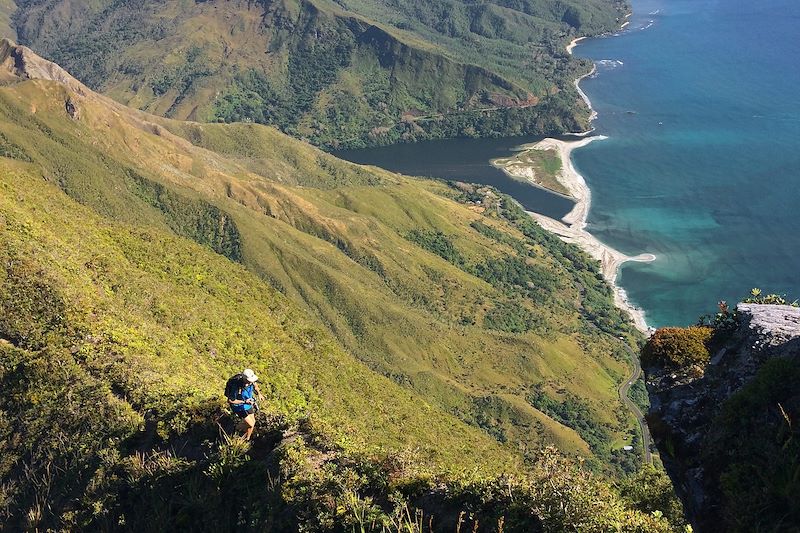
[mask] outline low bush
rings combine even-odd
[[[795,307],[800,306],[800,303],[796,300],[791,301],[787,300],[785,295],[780,295],[773,293],[764,295],[760,288],[754,288],[750,291],[750,295],[741,301],[744,303],[766,304],[773,305],[789,305]]]
[[[796,531],[800,521],[800,430],[797,423],[800,418],[800,391],[797,386],[800,376],[800,361],[796,358],[775,358],[765,362],[753,379],[723,404],[711,425],[702,445],[702,463],[720,494],[717,515],[725,523],[720,527],[727,531]]]
[[[678,368],[686,367],[690,365],[702,365],[708,362],[710,355],[707,345],[713,333],[713,328],[699,326],[694,326],[686,328],[668,327],[657,330],[649,339],[642,350],[642,362],[646,365],[667,365]]]
[[[657,468],[652,465],[646,465],[635,474],[621,481],[619,485],[619,490],[624,500],[633,508],[647,514],[664,517],[677,532],[686,527],[683,506],[676,496],[671,482],[665,471]]]

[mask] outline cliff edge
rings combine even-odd
[[[652,365],[645,369],[651,405],[648,421],[666,467],[684,504],[688,517],[699,531],[800,531],[800,433],[800,308],[787,305],[746,304],[741,303],[726,326],[715,327],[709,342],[710,359],[706,365],[690,365],[683,367]]]

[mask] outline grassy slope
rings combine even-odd
[[[384,499],[399,490],[408,501],[432,504],[437,517],[457,517],[460,510],[477,508],[484,524],[507,516],[507,531],[561,529],[645,531],[664,526],[635,511],[607,486],[536,450],[542,442],[556,442],[565,451],[587,452],[577,434],[532,408],[524,396],[529,381],[544,381],[548,395],[576,391],[600,420],[619,409],[608,395],[623,364],[607,356],[614,342],[565,305],[581,295],[564,285],[546,305],[478,279],[468,265],[525,251],[532,265],[545,266],[590,294],[596,270],[566,272],[567,255],[576,251],[519,222],[479,213],[452,200],[453,188],[346,164],[268,129],[254,126],[206,126],[159,120],[124,108],[75,85],[33,79],[0,89],[0,378],[0,465],[2,514],[20,527],[151,528],[158,522],[223,530],[242,520],[258,528],[304,527],[315,530],[355,526],[361,504],[378,513],[370,494]],[[269,416],[290,422],[309,418],[300,440],[250,462],[233,446],[213,445],[221,410],[220,393],[225,377],[247,364],[262,374]],[[550,332],[503,333],[452,319],[450,307],[482,313],[515,294],[515,303],[545,316]],[[447,261],[404,237],[407,227],[447,230],[464,261]],[[530,480],[519,469],[519,447],[532,449],[540,462]],[[447,487],[426,472],[478,471]],[[317,324],[321,320],[332,329],[348,352]],[[498,234],[465,225],[478,219]],[[516,481],[491,475],[514,470]],[[243,131],[254,144],[237,142]],[[488,435],[511,442],[502,447]]]
[[[226,377],[245,366],[256,368],[268,399],[261,408],[290,422],[309,415],[317,434],[346,453],[382,454],[392,450],[413,449],[418,466],[441,472],[477,469],[486,474],[516,468],[515,454],[486,435],[426,402],[423,398],[368,370],[276,291],[240,266],[198,245],[164,231],[110,222],[70,199],[55,186],[42,181],[34,165],[1,159],[0,172],[0,377],[3,393],[0,403],[0,478],[4,482],[0,498],[11,509],[9,525],[21,524],[29,505],[27,528],[43,521],[73,528],[89,519],[102,521],[112,508],[131,497],[117,494],[114,468],[131,469],[155,449],[154,464],[142,467],[159,477],[189,467],[202,456],[200,438],[213,437],[222,406],[220,396]],[[158,465],[158,451],[165,448],[184,458]],[[159,491],[146,481],[139,489],[134,477],[128,477],[127,490]],[[95,501],[94,515],[77,515],[89,501]],[[256,492],[263,491],[264,479],[253,481]]]
[[[16,9],[16,6],[13,0],[0,0],[0,38],[4,38],[16,39],[16,34],[11,19],[13,14]]]
[[[34,165],[0,157],[0,426],[1,529],[135,530],[152,532],[171,525],[196,530],[233,531],[246,526],[259,530],[301,531],[364,530],[387,531],[371,520],[384,517],[400,531],[405,505],[419,506],[445,530],[457,530],[456,519],[470,525],[505,524],[505,531],[671,531],[666,521],[650,517],[649,492],[634,500],[545,451],[531,470],[521,468],[511,451],[396,385],[368,371],[270,287],[241,267],[201,246],[163,231],[110,222],[66,197],[58,188],[42,180]],[[304,436],[269,454],[251,459],[239,445],[214,445],[223,379],[245,364],[258,369],[268,399],[261,408],[289,422],[310,414]],[[382,499],[386,515],[367,493]],[[405,498],[398,511],[390,511],[397,498]]]
[[[616,384],[626,372],[624,361],[611,357],[618,351],[611,336],[600,333],[577,304],[587,286],[603,287],[588,266],[576,267],[585,256],[541,232],[528,238],[505,219],[482,214],[451,199],[455,192],[444,184],[410,179],[347,164],[265,127],[250,125],[204,125],[175,122],[134,113],[91,94],[84,99],[51,82],[31,81],[3,90],[0,102],[5,119],[0,131],[34,161],[40,173],[76,199],[116,221],[168,229],[240,259],[247,268],[317,315],[345,346],[375,370],[426,396],[430,402],[501,438],[533,448],[552,441],[566,451],[588,454],[586,444],[573,430],[543,415],[526,401],[531,384],[541,383],[557,399],[567,391],[586,402],[594,420],[614,434],[625,431],[630,423],[616,397]],[[548,284],[524,297],[522,290],[488,283],[475,274],[475,265],[521,257]],[[505,303],[528,311],[537,321],[528,331],[516,333],[484,328],[487,318]],[[410,231],[440,231],[451,239],[466,264],[453,264],[407,239]],[[234,220],[236,232],[220,233],[198,222],[198,213],[217,221]],[[79,106],[79,120],[69,119],[63,107],[69,97]],[[476,221],[496,230],[501,237],[490,238],[472,226]],[[162,191],[155,202],[153,190],[162,185],[172,196]]]
[[[333,2],[286,0],[267,4],[238,1],[121,3],[107,1],[79,5],[61,0],[20,0],[16,21],[21,41],[64,65],[91,85],[132,106],[175,118],[241,120],[248,119],[271,124],[324,145],[353,145],[458,135],[487,135],[556,132],[584,128],[586,114],[571,82],[587,66],[565,54],[562,47],[571,36],[614,30],[624,6],[612,1],[598,0],[582,5],[565,2],[524,2],[514,9],[489,3],[482,8],[458,2],[385,3],[380,1],[349,2],[347,11]],[[512,111],[499,111],[483,115],[465,111],[511,107]],[[584,12],[582,19],[568,16],[570,10]],[[515,106],[539,102],[535,106],[519,109]]]
[[[80,367],[106,389],[103,402],[121,401],[136,421],[155,408],[162,417],[174,409],[161,401],[166,397],[180,409],[193,410],[208,402],[218,405],[226,377],[245,365],[257,369],[268,397],[266,408],[293,418],[313,412],[330,426],[333,438],[362,446],[421,447],[436,461],[452,464],[463,454],[471,456],[470,463],[496,466],[512,459],[510,454],[480,432],[426,404],[420,397],[371,372],[339,348],[335,342],[284,297],[243,268],[201,246],[165,231],[110,222],[70,199],[56,187],[41,180],[34,166],[2,159],[2,221],[4,337],[24,349],[37,350],[44,345],[67,348]],[[42,326],[43,314],[33,313],[45,291],[26,291],[26,283],[41,284],[64,304],[58,327]]]

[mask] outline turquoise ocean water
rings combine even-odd
[[[800,299],[800,18],[800,0],[633,0],[634,13],[626,30],[616,36],[582,41],[573,53],[596,61],[598,73],[580,83],[598,113],[595,132],[610,137],[575,151],[572,160],[593,191],[588,230],[603,241],[627,253],[653,252],[659,258],[651,264],[626,264],[618,280],[634,303],[644,309],[650,326],[690,324],[702,314],[715,312],[717,300],[736,301],[754,287]]]

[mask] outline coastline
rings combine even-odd
[[[574,243],[600,262],[602,274],[613,288],[615,305],[630,315],[637,329],[646,334],[650,329],[646,323],[644,310],[632,304],[623,288],[616,284],[620,267],[627,261],[648,262],[656,260],[656,256],[649,253],[629,256],[603,243],[586,230],[587,221],[591,202],[591,192],[584,178],[576,170],[571,159],[571,152],[596,140],[602,140],[608,138],[603,136],[587,137],[594,129],[593,127],[586,131],[572,134],[583,139],[575,141],[565,141],[549,138],[520,148],[525,149],[556,149],[560,156],[563,168],[557,179],[569,190],[576,203],[573,209],[559,221],[534,212],[528,212],[543,228],[555,234],[566,242]],[[594,64],[590,72],[577,78],[574,82],[577,91],[590,111],[590,122],[596,119],[597,114],[585,92],[580,87],[580,81],[597,73],[597,68]],[[572,40],[566,47],[567,54],[572,55],[575,46],[586,37],[581,37]],[[620,29],[624,29],[629,23],[627,19]],[[511,169],[503,168],[507,173],[512,174]],[[632,13],[628,13],[625,18],[629,18]]]
[[[580,87],[580,82],[585,78],[593,76],[597,71],[597,67],[594,63],[590,72],[579,77],[574,82],[575,88],[590,111],[590,115],[589,119],[590,123],[596,119],[597,114],[592,105],[590,100],[584,91]],[[575,136],[585,136],[592,132],[595,129],[591,126],[590,129],[584,132],[572,134]]]
[[[579,37],[574,39],[566,46],[566,50],[569,55],[573,55],[573,50],[581,40],[585,39],[587,37]]]
[[[593,136],[574,141],[565,141],[547,138],[535,143],[521,146],[521,150],[543,150],[554,149],[558,151],[562,162],[562,170],[558,176],[559,180],[570,192],[570,197],[576,201],[572,210],[559,221],[541,214],[528,211],[529,215],[543,228],[555,234],[564,241],[578,245],[592,257],[600,262],[602,274],[613,288],[615,304],[630,315],[636,327],[645,334],[649,329],[645,319],[644,311],[631,303],[624,290],[615,283],[622,264],[629,261],[644,262],[655,261],[656,255],[645,253],[635,256],[629,256],[603,243],[585,229],[591,202],[591,192],[584,179],[577,171],[571,161],[571,153],[574,149],[585,146],[592,142],[605,139],[605,136]],[[530,177],[523,169],[500,166],[506,173],[515,178],[530,181]]]

